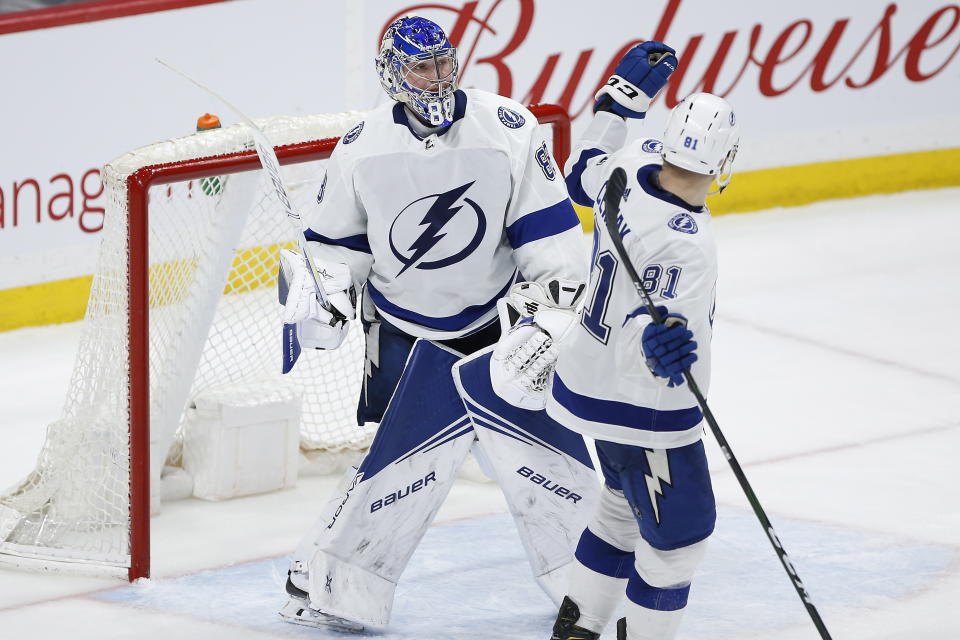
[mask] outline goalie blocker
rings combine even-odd
[[[324,264],[316,263],[316,273],[311,277],[307,260],[302,255],[288,249],[281,249],[278,276],[278,299],[283,308],[282,314],[283,330],[283,361],[282,374],[290,373],[303,348],[336,349],[342,344],[348,332],[348,321],[354,317],[357,295],[348,266],[340,263]],[[328,303],[324,305],[318,295],[317,287],[322,287]]]

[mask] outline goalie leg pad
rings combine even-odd
[[[594,509],[599,496],[600,485],[583,438],[550,418],[545,412],[520,409],[505,402],[493,390],[490,379],[491,347],[459,362],[454,368],[454,379],[478,438],[478,444],[491,464],[509,506],[533,572],[541,586],[558,606],[566,593],[568,572],[573,560],[573,552],[579,537]]]
[[[450,372],[459,355],[426,340],[417,340],[370,449],[356,473],[352,486],[325,510],[325,522],[311,530],[317,539],[300,546],[301,551],[313,549],[307,563],[311,609],[373,626],[388,624],[396,584],[419,542],[447,494],[474,440],[473,429],[455,388]]]

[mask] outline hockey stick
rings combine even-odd
[[[699,405],[714,436],[755,513],[814,624],[823,640],[832,639],[819,613],[790,560],[765,512],[732,451],[697,384],[688,369],[683,372],[684,379]],[[623,168],[617,167],[613,171],[607,184],[603,199],[604,209],[601,213],[607,231],[618,255],[645,307],[655,323],[662,324],[663,319],[646,290],[624,247],[618,226],[620,203],[626,187],[627,175]]]
[[[157,58],[157,62],[171,70],[220,101],[231,110],[251,129],[258,157],[274,188],[275,193],[287,216],[297,232],[298,245],[312,279],[315,291],[322,305],[331,315],[330,325],[334,325],[347,320],[345,315],[329,302],[323,287],[317,278],[317,269],[307,248],[305,235],[306,227],[301,217],[293,208],[279,168],[279,162],[273,147],[266,135],[253,121],[227,100],[206,86],[164,61]],[[283,329],[284,352],[283,356],[282,373],[289,373],[295,364],[301,351],[297,334],[297,324],[284,324]]]
[[[279,162],[273,147],[266,135],[254,122],[231,103],[206,86],[157,57],[156,61],[211,95],[230,109],[251,129],[254,140],[256,152],[274,188],[274,191],[288,218],[297,230],[298,244],[314,283],[316,291],[321,302],[333,314],[335,322],[346,318],[329,302],[323,288],[317,279],[315,267],[306,246],[305,225],[301,217],[293,208],[279,169]]]

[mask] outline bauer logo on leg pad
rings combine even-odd
[[[389,506],[415,492],[419,491],[427,486],[432,481],[436,481],[436,475],[434,471],[430,471],[424,478],[417,480],[403,489],[389,494],[382,499],[378,499],[371,503],[370,508],[371,513],[375,512],[385,507]]]
[[[362,480],[364,474],[361,472],[357,472],[350,486],[347,490],[340,504],[333,515],[331,521],[326,528],[329,529],[333,528],[336,523],[338,518],[342,512],[354,490]]]
[[[515,472],[523,477],[527,478],[532,482],[557,495],[566,499],[571,500],[575,503],[579,502],[583,497],[556,482],[552,482],[544,476],[525,466],[522,466]]]

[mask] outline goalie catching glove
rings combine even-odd
[[[348,331],[348,321],[355,316],[356,292],[348,266],[342,263],[316,264],[315,281],[322,287],[328,303],[323,305],[318,296],[315,283],[303,254],[284,249],[280,253],[279,288],[279,300],[282,305],[283,339],[283,373],[287,373],[293,368],[302,348],[335,349],[341,345]]]
[[[523,409],[542,410],[546,403],[545,390],[558,358],[557,344],[566,334],[576,318],[576,307],[585,289],[584,283],[557,279],[544,282],[522,282],[513,286],[508,296],[498,301],[502,334],[493,352],[490,362],[491,383],[496,395],[512,405]]]

